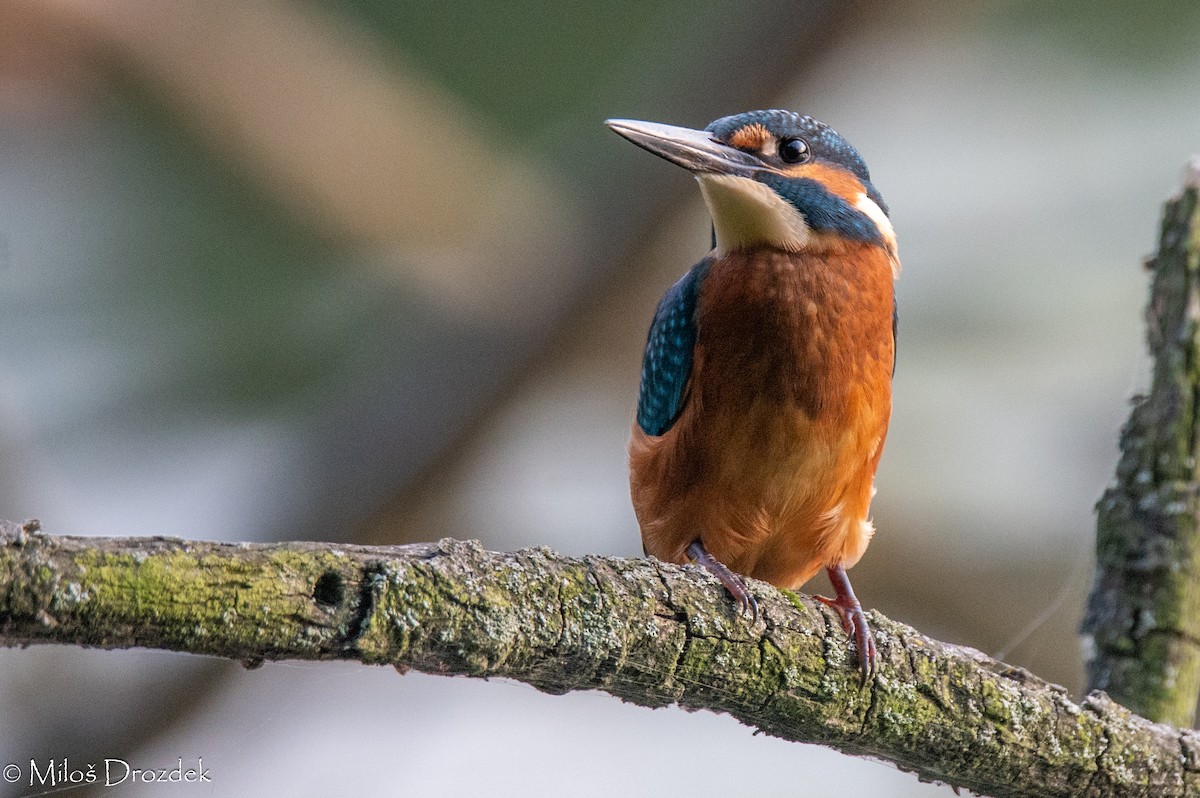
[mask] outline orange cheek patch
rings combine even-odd
[[[852,174],[842,169],[818,163],[811,163],[798,165],[787,169],[783,172],[792,177],[812,179],[819,182],[828,190],[845,200],[853,207],[860,194],[865,193],[865,188],[860,180]]]
[[[741,128],[732,135],[729,142],[731,146],[739,149],[756,151],[762,148],[772,137],[771,133],[761,124],[755,123]]]

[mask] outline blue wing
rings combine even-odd
[[[697,332],[696,308],[699,286],[711,262],[706,258],[690,270],[666,292],[658,306],[649,332],[644,355],[636,421],[646,434],[656,436],[667,432],[677,419],[685,403]]]
[[[893,318],[892,323],[893,345],[893,354],[892,375],[894,375],[896,364],[896,357],[898,349],[898,305],[894,296],[893,303]]]

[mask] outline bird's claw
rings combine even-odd
[[[687,549],[687,554],[716,578],[717,578],[739,605],[739,615],[744,615],[749,611],[753,624],[757,624],[760,616],[758,602],[741,577],[711,555],[699,540],[695,540]]]
[[[858,662],[864,684],[869,680],[875,669],[878,656],[876,643],[866,620],[864,611],[856,598],[839,595],[835,599],[816,595],[815,598],[838,613],[843,630],[854,643],[858,653]]]
[[[854,593],[844,566],[839,564],[827,568],[827,573],[835,590],[835,598],[815,597],[839,614],[844,632],[855,642],[862,679],[862,684],[866,684],[875,670],[878,657],[876,643],[868,625],[861,605]]]
[[[738,603],[739,607],[739,615],[745,615],[748,611],[751,617],[752,624],[757,624],[759,619],[759,608],[757,600],[752,593],[750,593],[744,582],[738,577],[732,585],[723,583],[727,589]]]

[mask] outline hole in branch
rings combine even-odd
[[[312,595],[315,600],[320,604],[328,606],[338,606],[343,602],[345,595],[345,583],[341,574],[333,569],[322,574],[315,583]]]

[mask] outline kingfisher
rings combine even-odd
[[[701,130],[635,120],[609,119],[606,126],[636,145],[694,173],[712,221],[712,250],[665,292],[653,317],[644,353],[638,402],[629,448],[631,496],[646,553],[669,563],[695,562],[715,576],[756,623],[759,609],[743,575],[794,591],[825,568],[836,597],[816,597],[838,613],[844,631],[854,642],[864,681],[875,668],[876,644],[846,572],[861,558],[875,530],[868,511],[890,418],[897,317],[893,283],[901,268],[887,208],[858,152],[829,125],[788,110],[763,110],[722,117]]]

